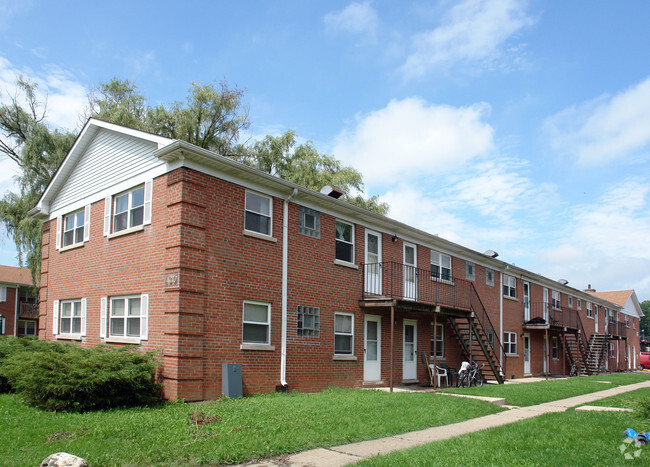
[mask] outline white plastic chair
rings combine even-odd
[[[443,368],[436,365],[430,364],[429,366],[431,370],[435,375],[437,380],[437,387],[441,387],[442,385],[441,381],[444,379],[446,384],[444,385],[449,386],[447,370]]]

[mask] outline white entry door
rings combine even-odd
[[[543,305],[544,309],[543,312],[543,317],[547,324],[549,321],[549,291],[546,287],[543,290]]]
[[[372,294],[381,295],[382,289],[381,260],[382,262],[381,253],[382,247],[380,234],[366,229],[366,239],[365,243],[366,247],[365,258],[365,268],[364,272],[365,276],[365,292]]]
[[[365,315],[365,330],[364,353],[364,381],[377,381],[381,380],[381,317],[373,315]]]
[[[403,331],[403,380],[413,380],[417,379],[417,321],[411,320],[404,320]]]
[[[598,316],[598,307],[596,304],[594,307],[594,327],[595,325],[594,331],[596,334],[599,333]]]
[[[523,285],[524,317],[524,321],[526,322],[530,320],[530,286],[528,282],[524,282]]]
[[[416,300],[417,280],[416,269],[417,265],[416,252],[416,246],[412,244],[404,243],[403,256],[403,262],[404,290],[403,294],[405,299],[412,300]]]
[[[531,364],[530,345],[530,335],[525,333],[523,338],[524,366],[524,374],[531,374],[531,367],[530,362]]]

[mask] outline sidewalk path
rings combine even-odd
[[[548,413],[563,412],[570,408],[575,407],[616,395],[642,388],[650,388],[650,380],[644,382],[620,386],[596,392],[532,406],[517,408],[448,425],[440,426],[379,439],[360,442],[327,448],[319,448],[273,459],[268,459],[261,462],[254,462],[243,464],[247,466],[265,467],[278,466],[301,466],[318,467],[345,466],[376,455],[384,454],[454,437],[512,423],[542,415]]]

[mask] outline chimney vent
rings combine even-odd
[[[321,193],[336,199],[340,198],[343,194],[343,191],[339,188],[328,185],[326,185],[320,190],[320,194]]]

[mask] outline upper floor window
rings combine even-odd
[[[507,297],[516,298],[516,280],[514,276],[503,275],[503,295]]]
[[[106,198],[105,202],[104,225],[104,236],[108,235],[112,233],[126,232],[151,223],[152,195],[152,181],[149,181],[144,184],[114,196]]]
[[[258,233],[271,236],[272,205],[270,197],[247,191],[245,199],[245,230]]]
[[[493,286],[494,286],[494,272],[492,269],[486,268],[486,285]]]
[[[561,307],[561,296],[560,292],[552,290],[552,307],[555,309],[560,309]]]
[[[579,298],[577,298],[577,309],[580,310],[582,309],[582,300]]]
[[[439,279],[447,281],[451,281],[451,257],[447,255],[435,251],[431,251],[431,278]]]
[[[587,302],[586,307],[586,313],[587,317],[593,317],[592,303],[591,302]]]
[[[302,234],[317,238],[320,238],[320,212],[300,205],[299,214],[299,232]]]
[[[471,280],[475,280],[475,277],[476,267],[474,263],[467,261],[466,264],[466,279]]]
[[[354,263],[354,225],[338,220],[337,219],[335,228],[336,232],[335,258],[338,260],[350,263]]]
[[[573,306],[573,296],[568,296],[568,307],[572,308]]]
[[[627,327],[629,327],[629,317],[628,315],[624,315],[625,325]]]
[[[72,212],[57,219],[56,246],[57,249],[69,247],[82,244],[89,240],[90,218],[90,205],[86,205],[85,208]]]

